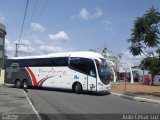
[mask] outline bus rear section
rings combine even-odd
[[[5,69],[6,69],[5,79],[5,83],[14,85],[19,88],[22,87],[27,88],[31,86],[38,87],[63,87],[63,84],[60,84],[63,82],[62,79],[64,80],[68,80],[70,78],[68,74],[69,74],[68,63],[68,57],[58,57],[54,58],[32,58],[28,59],[28,58],[19,59],[15,58],[16,59],[10,59],[6,60],[6,65]]]
[[[13,60],[8,60],[6,61],[5,70],[5,84],[13,85],[18,88],[24,87],[25,88],[29,88],[27,87],[32,86],[32,82],[30,78],[30,76],[25,67],[20,67],[18,62],[17,62]]]

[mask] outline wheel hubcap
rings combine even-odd
[[[26,88],[27,88],[27,84],[28,83],[24,82],[23,87]]]

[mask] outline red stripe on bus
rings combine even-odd
[[[38,83],[38,85],[39,87],[41,83],[45,80],[47,79],[45,78],[41,79]]]
[[[32,78],[32,79],[34,86],[38,86],[38,84],[36,80],[36,78],[34,74],[29,67],[26,67],[26,68],[31,76]]]

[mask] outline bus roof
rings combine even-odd
[[[70,57],[68,56],[72,57],[76,57],[89,58],[95,59],[100,58],[105,58],[100,54],[95,52],[89,51],[78,51],[74,52],[69,52],[55,53],[50,54],[46,55],[32,56],[18,57],[11,57],[7,59],[16,59],[14,60],[19,59],[33,59],[36,58],[34,59],[38,58],[36,59],[41,58],[45,58],[60,57]]]

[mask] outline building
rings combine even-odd
[[[5,54],[4,55],[5,51],[4,47],[5,45],[4,46],[5,42],[6,29],[4,25],[0,23],[0,84],[4,84],[4,68]]]

